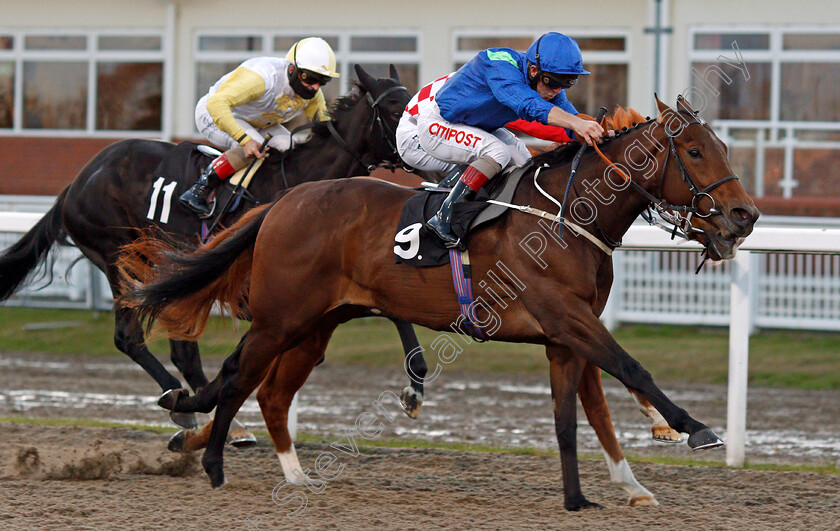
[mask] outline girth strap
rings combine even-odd
[[[460,251],[457,247],[449,250],[451,270],[452,269],[454,287],[457,295],[461,313],[465,317],[464,324],[467,332],[479,342],[483,342],[489,339],[482,331],[479,326],[475,324],[478,320],[475,312],[475,307],[471,283],[471,269],[468,251]]]

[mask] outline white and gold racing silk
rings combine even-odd
[[[233,71],[225,75],[212,86],[208,94],[206,108],[217,127],[242,145],[246,144],[251,138],[236,120],[243,120],[259,130],[288,122],[304,114],[308,119],[329,120],[324,96],[320,88],[313,99],[307,100],[295,94],[289,83],[287,71],[290,62],[284,58],[266,57],[258,57],[246,61]]]

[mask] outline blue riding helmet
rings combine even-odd
[[[529,47],[526,53],[527,60],[536,65],[540,71],[558,74],[577,75],[587,75],[591,73],[583,69],[581,51],[575,40],[563,34],[555,32],[550,32],[543,35]]]

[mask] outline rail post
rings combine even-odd
[[[727,439],[726,462],[728,466],[743,467],[745,459],[746,423],[748,377],[749,340],[752,323],[752,302],[750,272],[752,261],[752,252],[740,250],[736,255],[732,264],[732,273],[730,311],[729,358],[727,416]]]

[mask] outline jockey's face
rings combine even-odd
[[[329,82],[331,78],[305,69],[300,69],[298,75],[302,83],[308,87],[316,90],[320,87],[325,85]]]
[[[536,88],[537,91],[544,100],[548,101],[552,99],[561,91],[565,88],[570,88],[574,83],[569,84],[565,83],[555,88],[545,83],[544,76],[539,76]],[[530,65],[529,72],[532,78],[538,75],[539,71],[536,65]],[[550,80],[552,85],[556,85],[553,80]]]

